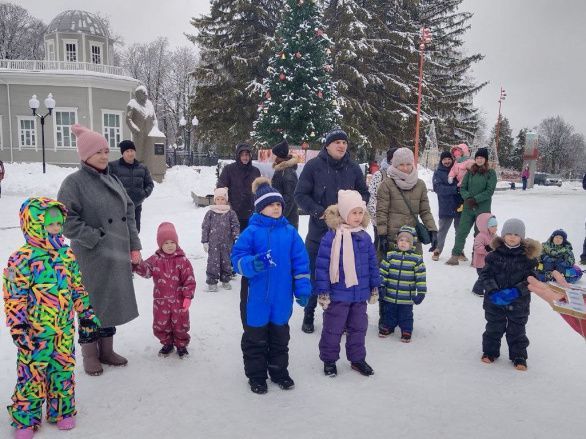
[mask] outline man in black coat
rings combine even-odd
[[[348,136],[342,129],[336,129],[326,134],[325,145],[316,158],[307,162],[302,171],[294,194],[295,200],[300,208],[310,215],[309,226],[305,242],[310,260],[310,269],[312,285],[315,285],[315,261],[321,240],[328,228],[323,218],[324,212],[327,207],[337,203],[338,190],[355,190],[359,192],[364,200],[368,203],[369,195],[364,176],[358,164],[351,159],[347,151],[348,143]],[[314,315],[318,297],[314,294],[306,307],[302,330],[307,333],[312,333],[314,329]]]
[[[145,199],[150,196],[154,188],[154,184],[150,173],[147,167],[142,163],[135,159],[136,153],[136,148],[132,140],[123,140],[119,145],[122,156],[119,160],[109,162],[109,172],[117,177],[122,183],[127,193],[135,205],[135,220],[138,233],[140,230],[142,204]]]

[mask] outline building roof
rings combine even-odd
[[[69,10],[62,12],[54,18],[48,26],[47,33],[62,32],[76,32],[105,37],[110,39],[110,35],[107,27],[103,20],[96,15],[82,10]]]

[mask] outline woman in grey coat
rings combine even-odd
[[[134,218],[134,205],[119,180],[108,172],[108,143],[103,136],[79,125],[73,125],[72,130],[76,137],[78,153],[81,160],[81,169],[70,175],[63,181],[57,197],[68,208],[68,215],[64,227],[64,235],[71,240],[71,246],[78,260],[82,274],[82,281],[89,294],[90,301],[102,325],[93,337],[81,340],[84,369],[89,375],[99,375],[103,372],[101,363],[116,366],[127,365],[127,359],[113,352],[113,337],[116,332],[116,326],[129,322],[139,315],[132,280],[131,261],[139,263],[141,246]]]

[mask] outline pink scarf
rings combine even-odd
[[[330,263],[329,270],[330,280],[331,284],[339,282],[339,268],[341,248],[343,247],[343,268],[345,276],[345,284],[347,288],[358,285],[358,281],[355,264],[355,258],[351,233],[364,230],[363,227],[352,228],[347,224],[343,224],[336,229],[335,236],[332,246],[330,256]]]
[[[210,208],[213,212],[220,214],[224,214],[230,211],[230,206],[228,205],[211,205]]]

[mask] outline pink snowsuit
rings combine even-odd
[[[460,162],[457,161],[470,156],[469,147],[463,143],[458,145],[451,148],[451,153],[454,158],[454,163],[448,175],[448,178],[455,179],[458,181],[457,187],[460,187],[467,172],[471,167],[475,163],[473,159],[469,158]],[[458,159],[454,155],[454,151],[459,148],[462,152],[462,157]]]
[[[190,326],[188,309],[183,309],[183,299],[193,299],[196,285],[192,266],[182,250],[178,247],[176,251],[170,255],[158,249],[155,254],[139,264],[133,266],[133,270],[141,276],[148,278],[153,277],[154,282],[153,299],[153,332],[163,345],[173,345],[177,348],[185,347],[189,344],[190,338],[189,332]]]
[[[478,269],[485,267],[485,258],[488,253],[485,247],[490,244],[495,236],[488,231],[488,220],[495,215],[489,213],[481,213],[476,220],[476,225],[479,231],[474,240],[472,266]]]

